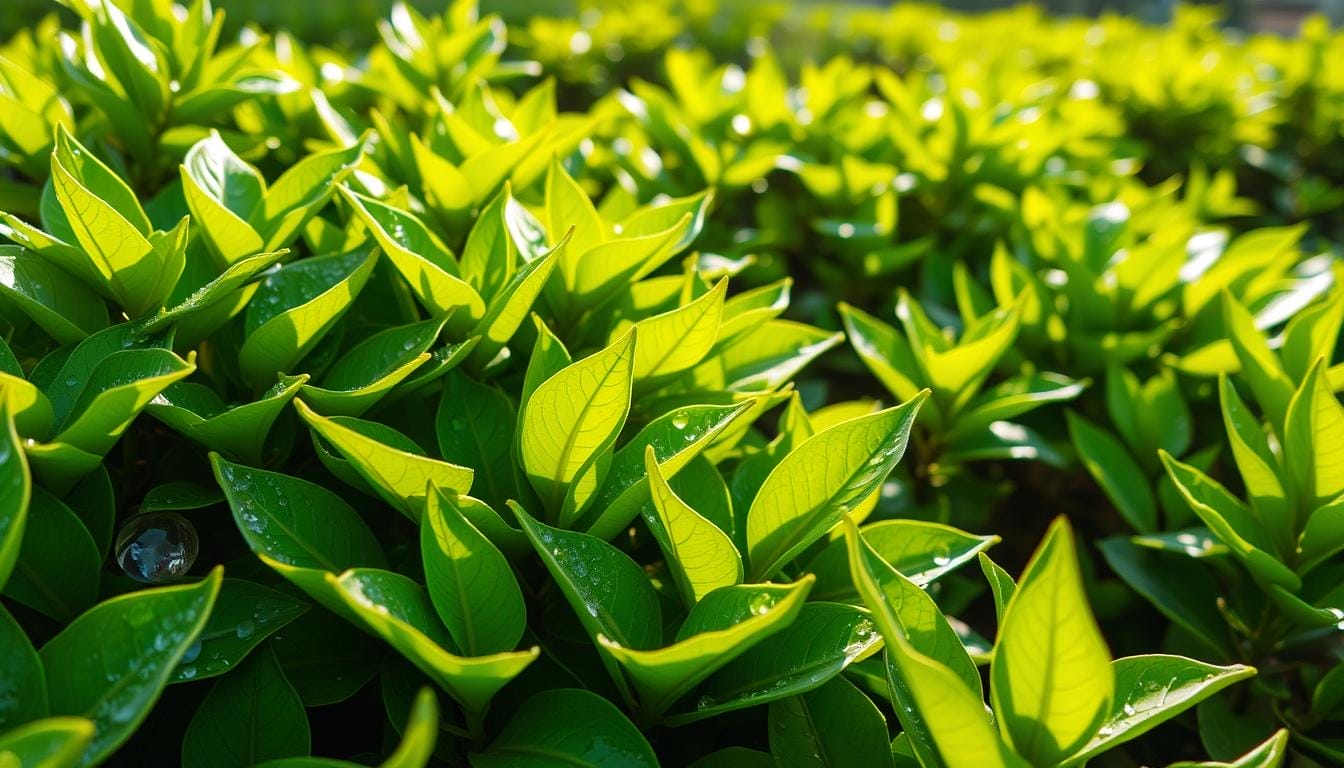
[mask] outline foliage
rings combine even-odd
[[[767,4],[716,34],[716,6],[645,3],[528,23],[519,35],[463,0],[430,17],[397,4],[370,48],[350,54],[254,27],[229,38],[209,0],[69,0],[76,27],[53,18],[9,36],[0,58],[0,768],[130,762],[199,766],[652,765],[914,766],[1323,765],[1344,761],[1344,423],[1339,264],[1344,37],[1312,21],[1299,39],[1235,38],[1192,9],[1162,30],[1119,19],[1050,21],[1029,8],[969,18],[918,7],[839,10],[803,26],[823,58],[804,60],[784,42],[799,30]],[[710,46],[658,49],[685,32]]]

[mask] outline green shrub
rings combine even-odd
[[[970,18],[916,6],[780,15],[780,8],[651,3],[592,7],[574,19],[537,17],[510,43],[503,23],[460,0],[435,17],[396,5],[372,48],[348,53],[252,26],[228,41],[209,2],[71,0],[77,29],[50,18],[0,45],[0,768],[91,765],[858,766],[1323,765],[1344,762],[1344,427],[1340,268],[1344,37],[1313,21],[1298,39],[1236,38],[1193,10],[1163,30],[1120,19],[1051,21],[1030,8]]]

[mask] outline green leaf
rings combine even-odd
[[[997,309],[989,315],[976,321],[975,326],[968,326],[968,331],[957,345],[945,351],[927,348],[922,351],[923,368],[928,372],[936,398],[941,398],[949,410],[958,410],[970,400],[1001,357],[1011,346],[1016,338],[1020,314],[1017,306]],[[970,333],[972,327],[979,331],[973,339]]]
[[[439,728],[439,710],[438,699],[430,688],[421,688],[416,695],[406,726],[402,731],[402,740],[395,751],[381,764],[381,768],[424,768],[430,761],[433,755]]]
[[[644,451],[650,447],[654,449],[664,476],[674,480],[687,465],[706,450],[751,409],[755,399],[730,405],[692,405],[671,410],[648,424],[613,454],[610,467],[601,487],[591,500],[588,509],[580,519],[580,525],[588,524],[589,534],[609,541],[626,527],[643,510],[650,512],[651,497]]]
[[[373,334],[342,354],[322,378],[321,386],[303,385],[304,400],[311,403],[316,411],[328,416],[360,416],[374,406],[394,388],[430,359],[429,351],[443,326],[443,319],[392,327]]]
[[[1046,404],[1071,400],[1079,396],[1087,386],[1088,381],[1078,381],[1055,373],[1039,373],[1028,376],[1022,376],[1007,380],[983,392],[975,398],[957,418],[948,433],[949,442],[986,429],[994,422],[1010,419]]]
[[[450,636],[438,621],[429,597],[421,586],[399,574],[371,568],[351,569],[340,576],[326,574],[326,585],[345,605],[347,610],[369,631],[389,644],[451,695],[466,710],[469,717],[477,721],[482,718],[493,696],[539,656],[539,648],[474,657],[461,657],[445,649],[452,645]]]
[[[536,331],[536,339],[525,370],[522,390],[519,397],[520,402],[526,403],[540,385],[573,362],[573,358],[563,342],[537,314],[533,313],[532,317]]]
[[[1344,547],[1344,496],[1313,511],[1304,527],[1300,540],[1300,561],[1298,567],[1300,572],[1305,573],[1325,562]]]
[[[1035,460],[1059,468],[1066,466],[1065,457],[1046,439],[1032,430],[1020,424],[1004,421],[991,422],[988,429],[975,435],[961,439],[949,447],[943,457],[944,461],[955,465],[974,461],[1017,460]]]
[[[239,364],[244,376],[255,386],[270,383],[278,374],[288,373],[323,337],[351,305],[367,281],[377,260],[378,252],[374,250],[367,253],[355,252],[337,255],[311,257],[286,266],[266,277],[248,306],[244,321],[246,338],[239,352]]]
[[[860,690],[841,676],[812,691],[770,703],[768,728],[771,751],[775,764],[784,768],[809,768],[813,766],[894,766],[885,719],[880,711]]]
[[[495,505],[503,505],[506,500],[517,496],[513,464],[514,428],[517,420],[512,401],[500,390],[478,382],[454,370],[446,376],[435,420],[435,429],[440,452],[446,461],[474,470],[473,485],[478,496]]]
[[[708,676],[767,638],[789,626],[802,609],[812,584],[810,576],[789,585],[740,585],[721,588],[710,593],[694,606],[679,630],[674,644],[655,650],[629,649],[603,635],[598,636],[599,649],[615,659],[630,678],[638,695],[640,711],[649,718],[659,715]]]
[[[301,399],[294,406],[306,423],[334,447],[383,499],[414,521],[418,521],[425,504],[426,489],[431,488],[454,495],[465,494],[471,489],[473,470],[404,451],[386,444],[360,431],[349,417],[324,418],[310,409]]]
[[[1158,528],[1158,513],[1150,485],[1143,471],[1120,442],[1100,428],[1070,411],[1066,413],[1070,436],[1084,465],[1125,520],[1139,533],[1151,533]]]
[[[95,723],[81,717],[50,717],[25,724],[0,734],[0,764],[17,768],[62,768],[80,764],[87,747],[95,735]],[[11,764],[3,761],[8,757],[15,758]]]
[[[152,226],[133,190],[105,164],[69,133],[65,124],[57,125],[52,160],[62,165],[77,181],[120,213],[141,233],[148,233]],[[59,229],[68,229],[68,222],[65,227],[55,227]]]
[[[469,232],[460,260],[461,276],[489,303],[493,303],[502,286],[515,274],[518,258],[518,248],[508,222],[515,216],[531,217],[523,207],[513,199],[508,183],[482,210]]]
[[[211,454],[211,461],[216,480],[225,494],[240,532],[254,553],[291,569],[280,573],[290,579],[294,568],[336,573],[357,566],[381,566],[385,562],[378,540],[357,513],[336,494],[322,487],[301,479],[228,462],[216,454]]]
[[[756,496],[746,517],[751,580],[767,579],[836,525],[848,510],[867,497],[882,483],[902,456],[916,415],[927,394],[921,394],[901,405],[839,424],[812,436],[782,460],[769,475]]]
[[[207,578],[196,584],[142,590],[108,600],[81,615],[42,647],[39,654],[47,671],[47,688],[52,714],[84,717],[94,722],[96,733],[76,764],[91,765],[102,761],[132,734],[151,709],[176,665],[194,641],[207,620],[222,581],[222,568],[215,568]]]
[[[586,194],[555,157],[549,166],[545,189],[545,228],[552,240],[557,242],[568,229],[573,228],[574,232],[571,238],[574,261],[608,239],[609,227],[602,220]],[[565,264],[564,272],[572,276],[576,264]]]
[[[1283,436],[1283,460],[1299,498],[1313,509],[1329,502],[1344,492],[1344,459],[1334,447],[1344,444],[1344,410],[1326,379],[1324,372],[1327,358],[1318,358],[1289,403]]]
[[[676,382],[680,386],[702,391],[726,390],[738,393],[758,393],[776,390],[792,379],[808,364],[843,340],[843,334],[828,332],[802,324],[784,320],[775,320],[759,325],[735,339],[733,343],[714,353]]]
[[[1001,624],[1008,604],[1016,590],[1016,583],[1006,571],[992,560],[982,551],[978,556],[980,566],[993,595],[996,614],[996,618]]]
[[[945,667],[960,679],[963,687],[979,699],[983,697],[979,672],[963,644],[930,595],[881,559],[873,548],[860,535],[851,543],[847,535],[845,541],[851,561],[857,558],[860,562],[851,566],[851,571],[861,568],[862,584],[855,578],[856,587],[875,587],[880,595],[882,607],[894,613],[903,637],[911,649],[930,661]],[[872,595],[861,593],[866,604]]]
[[[226,577],[223,582],[209,619],[194,644],[174,670],[169,682],[178,683],[204,679],[224,674],[235,667],[261,642],[309,610],[309,605],[289,595],[250,581]]]
[[[1095,735],[1106,718],[1115,695],[1115,680],[1110,668],[1110,656],[1088,606],[1077,561],[1072,532],[1063,518],[1056,520],[1024,572],[1000,626],[991,673],[994,708],[1002,731],[1018,752],[1034,764],[1055,764],[1076,753]]]
[[[728,535],[687,505],[671,488],[660,470],[653,446],[647,446],[645,456],[646,470],[651,491],[654,514],[644,517],[665,556],[685,603],[691,607],[715,589],[740,583],[743,576],[741,557]]]
[[[262,463],[272,425],[308,379],[306,373],[298,376],[281,376],[275,385],[261,395],[256,401],[230,406],[226,405],[214,390],[202,384],[182,381],[169,385],[145,406],[145,411],[176,431],[208,449],[245,461]]]
[[[1232,762],[1204,761],[1199,762],[1183,761],[1171,764],[1168,768],[1279,768],[1288,757],[1289,729],[1281,728],[1266,740],[1238,759]]]
[[[1332,357],[1344,318],[1344,304],[1337,290],[1335,294],[1322,303],[1301,311],[1285,327],[1280,354],[1286,371],[1295,382],[1305,378],[1311,367],[1319,357],[1325,356],[1328,360]]]
[[[156,46],[140,27],[118,7],[104,2],[93,6],[87,19],[90,23],[93,46],[104,69],[112,74],[120,87],[140,114],[151,121],[159,119],[165,104],[170,99],[169,65],[162,47]]]
[[[567,490],[589,463],[611,447],[624,423],[630,404],[635,335],[632,331],[604,350],[570,365],[541,382],[529,398],[523,402],[518,429],[521,463],[531,483],[548,510],[558,512]]]
[[[484,302],[472,287],[458,276],[458,266],[450,251],[413,215],[341,187],[341,194],[368,227],[394,267],[402,276],[410,289],[432,315],[438,317],[453,313],[449,321],[450,329],[461,330],[481,320],[485,313]]]
[[[26,458],[11,415],[6,405],[0,405],[0,422],[5,430],[0,436],[0,589],[4,589],[20,556],[30,504],[32,485]]]
[[[21,246],[0,246],[0,296],[6,297],[59,344],[75,343],[108,326],[108,314],[106,305],[100,296],[56,266],[50,264]]]
[[[447,503],[438,489],[429,489],[426,511],[420,523],[420,545],[429,595],[437,611],[459,648],[470,657],[512,650],[516,647],[526,627],[527,612],[522,593],[507,559],[454,505]]]
[[[170,324],[189,329],[192,338],[204,338],[240,311],[259,286],[250,285],[258,275],[280,261],[289,251],[261,253],[234,261],[221,273],[207,272],[198,266],[199,262],[195,256],[189,262],[189,269],[168,299],[172,306],[165,306],[145,324],[146,331],[154,331]]]
[[[952,670],[924,656],[912,647],[899,614],[889,601],[885,590],[870,570],[873,559],[865,555],[858,530],[850,518],[847,522],[845,534],[855,586],[870,610],[887,648],[888,681],[897,714],[920,763],[926,765],[959,765],[1011,766],[1016,762],[994,731],[981,698],[977,697]]]
[[[31,489],[21,547],[12,573],[3,591],[6,596],[61,622],[69,622],[98,599],[102,555],[91,535],[77,516],[59,499],[39,487]]]
[[[233,153],[217,131],[212,130],[209,136],[193,145],[186,155],[180,168],[184,195],[188,207],[215,259],[222,265],[230,265],[263,250],[263,238],[246,222],[265,196],[266,184],[259,172]]]
[[[1133,589],[1148,600],[1169,619],[1206,644],[1211,652],[1223,657],[1231,656],[1226,622],[1215,604],[1222,591],[1206,570],[1183,555],[1172,554],[1141,547],[1123,537],[1101,540],[1099,547],[1109,566]]]
[[[307,707],[324,706],[347,701],[379,674],[383,652],[381,642],[363,631],[353,617],[339,615],[323,608],[314,608],[289,624],[283,633],[273,635],[269,641],[289,682],[294,686]]]
[[[20,433],[30,435],[49,435],[54,419],[54,414],[49,400],[36,386],[18,376],[0,371],[0,398],[5,404],[7,411],[13,415],[16,427]],[[1,587],[4,579],[0,579]]]
[[[1227,329],[1227,335],[1241,364],[1241,374],[1246,379],[1265,414],[1277,428],[1283,425],[1294,387],[1264,337],[1256,327],[1253,316],[1229,294],[1223,294],[1224,319]]]
[[[667,717],[667,724],[675,726],[799,694],[818,687],[839,674],[854,661],[873,652],[882,639],[865,613],[853,607],[834,603],[807,602],[788,626],[757,644],[713,674],[698,689],[693,709]]]
[[[907,341],[891,326],[847,304],[841,303],[839,309],[848,336],[860,358],[893,396],[903,401],[916,397],[922,388],[924,374]]]
[[[1087,745],[1067,761],[1066,765],[1081,765],[1088,759],[1143,734],[1236,682],[1254,676],[1256,669],[1241,665],[1221,667],[1178,656],[1154,654],[1116,659],[1111,665],[1114,672],[1116,694],[1110,713],[1097,733]]]
[[[785,278],[770,284],[743,292],[725,300],[716,349],[721,349],[763,324],[777,317],[789,307],[792,278]]]
[[[1283,554],[1294,550],[1292,536],[1297,527],[1283,481],[1278,470],[1279,462],[1270,451],[1265,431],[1257,419],[1253,417],[1229,379],[1224,375],[1219,376],[1220,401],[1224,424],[1234,459],[1258,517],[1266,524],[1267,532]]]
[[[657,596],[642,568],[614,546],[589,535],[550,527],[533,519],[517,505],[512,505],[514,512],[537,553],[573,609],[581,624],[596,644],[599,634],[621,646],[636,650],[649,650],[660,646],[662,635],[661,612]],[[609,665],[612,676],[621,684],[620,671]]]
[[[213,200],[219,203],[240,219],[246,220],[261,202],[266,193],[266,182],[257,170],[236,155],[223,139],[218,131],[211,130],[208,136],[194,144],[185,156],[182,166],[187,175]]]
[[[87,264],[76,266],[78,276],[86,280],[93,279],[134,318],[162,305],[183,268],[182,251],[175,248],[162,251],[115,208],[85,187],[60,162],[52,163],[52,180],[57,200],[67,215],[74,237],[86,254]]]
[[[663,313],[641,320],[635,324],[640,341],[634,361],[634,376],[639,386],[645,387],[658,380],[672,377],[697,365],[712,349],[717,338],[727,287],[727,278],[720,280],[712,289],[693,301]]]
[[[922,587],[973,559],[981,552],[999,541],[998,536],[977,536],[942,524],[913,520],[884,520],[864,526],[860,530],[863,539],[879,557],[908,579]],[[847,546],[843,539],[834,539],[808,563],[806,570],[817,575],[817,586],[813,592],[813,599],[845,602],[858,597],[850,573]]]
[[[141,505],[141,512],[173,510],[191,510],[210,506],[224,501],[224,495],[216,488],[203,486],[191,481],[172,481],[155,486],[147,491]],[[106,479],[108,495],[112,493],[110,479]]]
[[[1302,582],[1293,571],[1270,554],[1272,547],[1263,528],[1241,501],[1233,496],[1221,485],[1200,471],[1161,452],[1160,457],[1178,491],[1207,527],[1245,563],[1253,575],[1263,583],[1281,586],[1291,591],[1299,589]]]
[[[1182,455],[1189,449],[1192,436],[1192,425],[1190,412],[1173,373],[1166,369],[1161,375],[1154,377],[1143,384],[1135,404],[1135,425],[1137,440],[1135,450],[1141,452],[1164,450],[1174,455]]]
[[[629,284],[650,274],[665,262],[692,224],[691,214],[686,214],[680,220],[661,232],[647,235],[609,240],[584,253],[571,246],[565,253],[572,264],[561,263],[560,269],[566,279],[567,297],[571,297],[584,309],[598,308],[614,297]]]
[[[0,733],[45,716],[48,710],[45,675],[40,658],[23,628],[4,607],[0,605]]]
[[[339,184],[352,172],[362,156],[368,134],[358,138],[352,146],[308,155],[285,171],[270,187],[260,205],[253,210],[248,222],[263,238],[263,251],[275,251],[290,244],[310,218],[330,200]]]
[[[484,315],[471,332],[481,335],[482,341],[473,356],[473,362],[482,366],[495,360],[523,323],[553,272],[554,267],[569,247],[569,241],[563,238],[557,245],[542,255],[522,265],[491,299]]]
[[[266,760],[308,754],[310,750],[309,723],[302,702],[284,675],[271,650],[267,648],[251,656],[231,674],[220,679],[201,702],[184,733],[182,747],[182,765],[187,768],[244,768]]]
[[[129,349],[108,355],[92,370],[77,399],[63,418],[57,418],[55,442],[64,443],[98,456],[106,454],[138,414],[164,389],[195,371],[195,354],[190,352],[186,361],[166,349]]]
[[[610,702],[591,692],[577,689],[554,689],[535,694],[518,707],[509,721],[484,752],[471,754],[470,761],[473,768],[543,768],[558,764],[599,768],[657,768],[658,761],[648,743],[636,727]]]

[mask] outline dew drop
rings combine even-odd
[[[767,593],[759,593],[750,600],[749,607],[753,615],[765,615],[773,606],[776,599]]]
[[[180,674],[183,679],[192,679],[196,676],[197,672],[196,668],[193,666],[182,668]]]
[[[715,701],[713,697],[706,695],[698,698],[696,704],[696,709],[700,711],[708,709],[714,705]]]
[[[1126,703],[1123,707],[1124,715],[1133,717],[1136,713],[1136,709],[1130,704]]]
[[[679,430],[685,429],[690,421],[685,414],[677,414],[672,418],[671,423],[673,427]]]
[[[416,341],[412,339],[409,339],[404,342],[402,346],[404,350],[409,351],[413,349],[416,345]]]
[[[948,566],[951,562],[950,551],[945,547],[941,547],[934,553],[933,560],[934,565],[941,568]]]
[[[186,649],[181,661],[182,663],[189,664],[193,662],[200,656],[202,649],[202,641],[199,638]],[[186,670],[183,671],[185,675]],[[191,671],[194,673],[194,669]]]
[[[143,583],[160,583],[175,579],[185,574],[194,565],[199,545],[197,534],[192,524],[182,516],[172,512],[153,512],[132,517],[123,526],[117,539],[116,558],[119,565],[129,577]]]
[[[239,623],[236,628],[236,636],[240,639],[246,639],[252,636],[256,630],[255,624],[251,621],[246,620]]]

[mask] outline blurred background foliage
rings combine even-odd
[[[827,0],[711,0],[688,0],[684,3],[642,2],[627,0],[483,0],[480,12],[499,14],[512,30],[523,28],[536,17],[572,18],[604,9],[646,7],[653,9],[675,4],[689,26],[701,24],[709,36],[698,41],[702,44],[728,43],[732,36],[770,19],[781,22],[777,31],[816,35],[823,27],[850,14],[890,5],[882,2],[831,2]],[[222,0],[216,5],[231,16],[225,31],[226,39],[238,31],[244,19],[265,29],[287,28],[301,39],[343,47],[366,47],[376,40],[375,20],[387,17],[393,0],[286,0]],[[1291,31],[1297,19],[1309,13],[1323,13],[1337,23],[1344,18],[1344,0],[1216,0],[1202,4],[1214,7],[1228,26],[1249,30]],[[1178,4],[1173,0],[1038,0],[1034,4],[1050,15],[1082,15],[1121,14],[1153,23],[1170,22]],[[56,0],[6,0],[0,3],[0,34],[33,23],[57,8]],[[1009,0],[946,0],[938,5],[961,12],[981,12],[1008,8],[1020,4]],[[409,4],[430,15],[443,7],[441,0],[411,0]],[[680,32],[666,26],[656,32]]]

